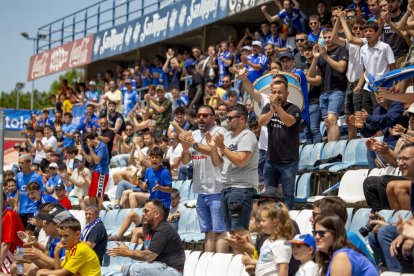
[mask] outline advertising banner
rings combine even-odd
[[[4,109],[4,117],[5,117],[4,121],[5,125],[4,126],[5,130],[21,130],[25,129],[25,127],[24,122],[29,120],[33,111],[29,110],[22,110],[8,109]]]

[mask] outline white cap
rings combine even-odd
[[[91,81],[87,84],[91,86],[96,86],[96,82],[95,81]]]
[[[262,48],[262,43],[259,41],[257,40],[252,42],[252,46],[257,46],[261,48]]]
[[[243,46],[241,50],[251,51],[251,47],[249,46]]]
[[[409,113],[413,113],[414,115],[414,103],[412,103],[409,108],[405,111],[404,111],[403,115],[406,116],[410,115],[409,114]]]

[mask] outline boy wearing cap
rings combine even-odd
[[[289,241],[292,245],[292,254],[295,259],[301,262],[301,264],[298,270],[294,276],[315,276],[319,275],[318,268],[317,264],[313,261],[314,255],[316,251],[316,244],[315,240],[313,236],[309,234],[299,235],[298,233],[293,239]]]
[[[167,131],[172,112],[172,102],[165,97],[165,91],[163,85],[157,85],[156,90],[158,101],[151,99],[149,94],[145,94],[145,99],[147,103],[146,108],[146,116],[150,117],[150,107],[153,109],[156,117],[155,119],[156,123],[156,128],[154,133],[154,137],[157,137],[162,134],[165,134]]]

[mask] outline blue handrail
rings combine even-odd
[[[103,0],[66,16],[38,28],[37,37],[43,37],[47,39],[38,39],[36,49],[37,53],[42,52],[74,40],[82,38],[88,35],[96,33],[101,30],[115,26],[137,18],[171,4],[183,1],[181,0]]]

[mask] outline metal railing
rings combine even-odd
[[[38,28],[38,36],[46,39],[37,39],[36,44],[36,53],[38,53],[64,44],[67,42],[82,38],[88,35],[93,34],[105,29],[130,21],[174,3],[183,0],[103,0],[92,5]]]

